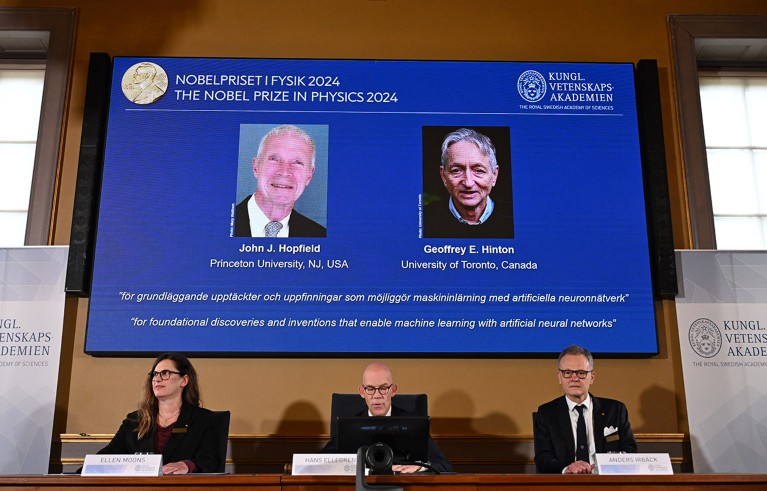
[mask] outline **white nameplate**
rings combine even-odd
[[[603,475],[613,475],[617,474],[632,475],[673,475],[673,470],[668,453],[605,453],[603,454],[595,454],[596,462],[595,473]]]
[[[162,454],[120,454],[112,455],[90,454],[85,456],[85,462],[82,471],[82,476],[157,476],[162,475]]]
[[[357,454],[325,454],[294,454],[292,464],[292,475],[356,475],[356,468]]]

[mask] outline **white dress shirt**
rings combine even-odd
[[[251,196],[247,203],[251,237],[266,237],[265,229],[266,225],[272,221],[265,215],[256,202],[253,194]],[[278,238],[285,238],[289,237],[289,227],[288,225],[290,214],[280,221],[282,226],[277,235]]]
[[[578,410],[574,409],[578,405],[583,405],[585,408],[583,412],[586,427],[586,431],[588,443],[589,463],[593,464],[595,461],[594,456],[596,452],[593,428],[593,417],[591,396],[589,394],[586,399],[582,403],[578,404],[565,397],[568,407],[570,415],[573,438],[577,446],[577,423],[579,415]]]

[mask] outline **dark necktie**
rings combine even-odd
[[[275,221],[270,221],[265,227],[265,237],[277,237],[279,232],[282,227],[282,223]]]
[[[579,414],[576,427],[576,433],[577,437],[576,446],[576,460],[580,460],[589,463],[589,452],[585,419],[583,413],[586,407],[582,405],[577,405],[575,408]]]

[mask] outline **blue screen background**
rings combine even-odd
[[[186,58],[115,58],[86,345],[86,353],[176,352],[303,356],[365,356],[369,354],[471,356],[553,353],[574,342],[599,353],[656,353],[657,346],[632,64],[214,59]],[[420,237],[419,218],[424,179],[422,132],[428,126],[507,127],[512,162],[500,162],[499,178],[512,180],[514,239],[426,239]],[[251,176],[249,154],[241,139],[243,129],[287,123],[311,128],[319,134],[317,172],[295,209],[327,226],[327,238],[240,238],[232,236],[233,207],[241,200],[243,183]],[[555,94],[585,94],[589,90],[557,90],[550,84],[541,102],[525,102],[516,87],[519,74],[534,69],[550,82],[554,73],[578,74],[582,83],[610,84],[609,102],[559,102],[549,99]],[[145,60],[161,66],[168,75],[168,92],[154,104],[136,105],[123,96],[121,81],[128,68]],[[339,85],[317,86],[183,84],[180,75],[201,75],[274,76],[320,76]],[[369,294],[455,294],[509,297],[510,301],[382,303],[366,299]],[[463,322],[460,327],[359,327],[361,321],[417,320]],[[231,261],[300,261],[305,269],[271,267],[211,268],[211,259]],[[427,253],[427,246],[481,247],[485,245],[513,248],[513,254]],[[242,91],[246,101],[182,100],[179,91]],[[319,245],[320,253],[239,252],[244,245]],[[312,95],[332,92],[388,97],[390,102],[340,102],[311,100]],[[512,301],[514,295],[616,296],[612,301]],[[364,295],[364,301],[284,301],[289,294]],[[208,294],[206,301],[135,301],[138,294]],[[229,293],[261,294],[260,301],[213,302],[210,296]],[[460,263],[444,270],[402,268],[402,261]],[[287,91],[289,102],[255,100],[254,91]],[[172,319],[208,320],[205,326],[159,325]],[[460,261],[496,263],[497,270],[465,269]],[[232,323],[262,321],[264,326],[212,326],[216,318]],[[502,269],[502,262],[537,264],[537,269]],[[502,320],[532,321],[534,327],[501,327]],[[289,327],[295,320],[309,320],[321,325]],[[557,321],[565,327],[547,327],[540,323]],[[308,99],[293,101],[299,91]]]

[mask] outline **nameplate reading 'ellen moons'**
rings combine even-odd
[[[356,468],[357,454],[294,454],[292,464],[292,475],[356,475]]]
[[[162,454],[120,454],[110,455],[90,454],[85,456],[85,461],[81,476],[157,476],[162,475]]]
[[[595,455],[596,460],[595,473],[603,475],[613,475],[617,474],[630,475],[672,475],[673,471],[668,453],[606,453]]]

